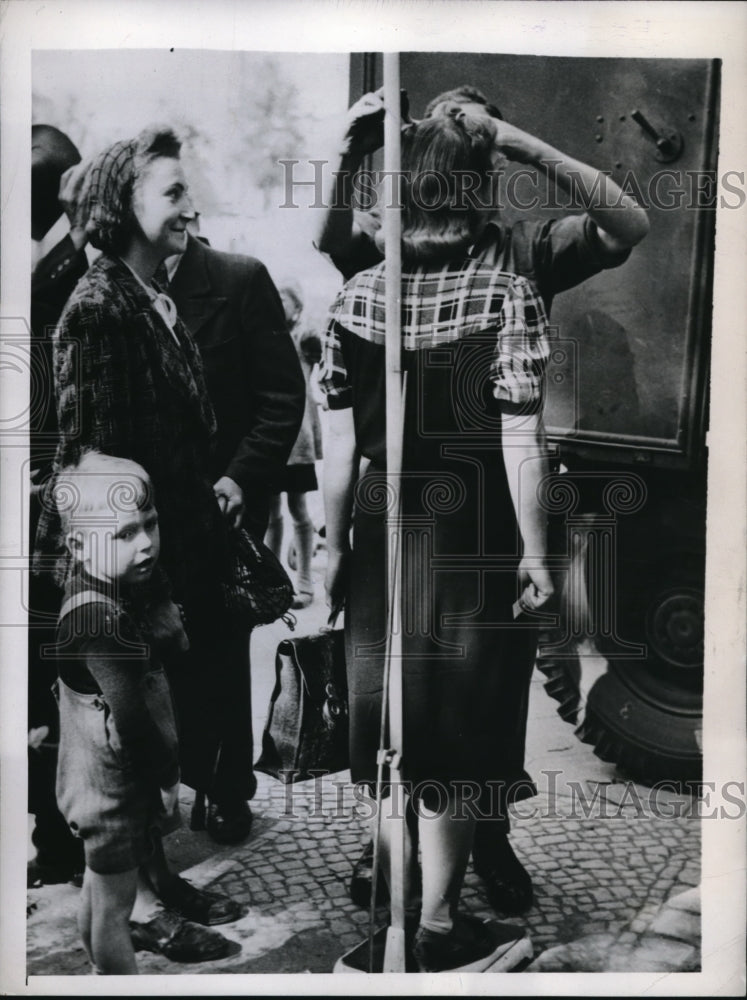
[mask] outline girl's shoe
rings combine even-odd
[[[531,878],[529,874],[516,856],[506,834],[489,838],[478,834],[473,849],[473,862],[475,871],[483,881],[488,899],[495,910],[507,915],[520,915],[529,910],[533,903],[533,890]]]
[[[421,972],[467,971],[476,972],[490,971],[495,972],[508,971],[532,956],[532,945],[524,929],[520,927],[495,921],[483,921],[475,917],[458,914],[455,919],[453,929],[444,935],[421,927],[416,932],[412,949],[414,957]]]

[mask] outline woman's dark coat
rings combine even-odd
[[[54,371],[60,439],[55,464],[57,468],[75,461],[83,449],[95,448],[107,454],[130,458],[141,464],[152,478],[161,529],[161,563],[171,582],[176,598],[184,603],[189,615],[209,614],[220,606],[220,582],[225,572],[225,530],[212,487],[211,468],[216,426],[206,387],[200,355],[186,327],[177,320],[174,335],[153,308],[145,290],[123,262],[102,254],[78,283],[63,312],[54,337]],[[41,515],[37,538],[37,569],[43,557],[55,557],[51,566],[59,583],[67,570],[59,519],[51,502]]]

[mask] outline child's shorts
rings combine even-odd
[[[120,741],[110,709],[102,695],[78,693],[59,679],[56,688],[60,711],[60,735],[56,787],[58,806],[73,833],[83,840],[87,867],[98,874],[114,874],[136,869],[151,858],[154,846],[153,832],[169,833],[179,825],[178,810],[173,817],[167,817],[162,805],[159,789],[144,784],[123,759]],[[170,690],[163,670],[157,669],[143,675],[144,693],[151,715],[167,741],[172,742],[175,755],[177,751],[177,736]]]

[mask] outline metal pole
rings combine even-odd
[[[384,210],[386,330],[385,352],[386,374],[386,436],[388,485],[396,499],[387,521],[389,621],[387,651],[389,683],[388,687],[390,774],[393,815],[398,818],[392,835],[390,925],[387,932],[383,972],[405,972],[404,901],[405,835],[405,790],[402,782],[401,759],[403,743],[402,696],[402,650],[400,621],[401,583],[401,537],[400,524],[403,417],[403,398],[401,340],[401,213],[398,201],[399,186],[396,181],[401,163],[401,130],[399,53],[384,53],[383,58],[383,74],[385,105],[384,154],[385,169],[392,180],[392,194]]]

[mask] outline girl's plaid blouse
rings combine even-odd
[[[456,341],[470,334],[494,332],[496,345],[489,375],[496,398],[526,411],[541,402],[545,368],[549,352],[546,317],[541,300],[526,278],[496,270],[475,259],[457,263],[451,262],[437,270],[421,268],[402,274],[402,342],[404,350],[414,351]],[[346,332],[383,347],[385,340],[385,266],[383,262],[354,276],[344,287],[333,304],[323,339],[320,383],[331,409],[343,409],[352,406],[352,393],[343,355],[341,340]]]

